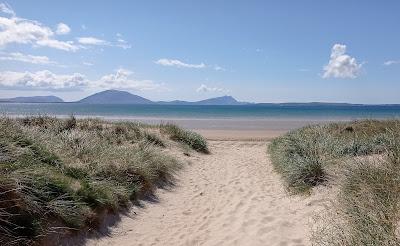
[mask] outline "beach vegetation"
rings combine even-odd
[[[108,122],[95,119],[77,119],[72,116],[66,119],[44,116],[15,119],[4,117],[0,118],[0,242],[9,245],[27,245],[37,243],[49,235],[94,228],[101,222],[101,213],[115,213],[130,206],[131,202],[153,191],[158,187],[172,184],[174,175],[181,165],[177,159],[163,149],[173,145],[168,144],[169,139],[160,135],[160,128],[133,122]]]
[[[161,132],[169,136],[171,140],[183,143],[189,146],[193,149],[199,152],[205,153],[209,153],[209,151],[206,139],[204,137],[197,133],[192,131],[186,130],[174,124],[168,123],[164,124],[160,125]]]
[[[364,120],[347,123],[336,123],[325,125],[311,126],[296,130],[273,141],[269,148],[273,163],[277,172],[281,174],[288,188],[297,192],[309,192],[313,186],[329,183],[337,189],[337,195],[322,217],[320,216],[313,231],[312,241],[314,245],[400,245],[400,238],[398,234],[398,223],[400,219],[400,120]],[[321,182],[309,182],[311,176],[316,179]]]

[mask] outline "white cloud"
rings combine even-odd
[[[46,56],[36,56],[27,54],[23,54],[18,52],[14,52],[12,53],[0,53],[0,60],[9,61],[16,61],[29,63],[36,64],[55,64],[57,63],[52,61]]]
[[[71,30],[69,26],[64,23],[59,23],[57,26],[56,33],[59,35],[63,35],[68,34]]]
[[[154,62],[157,64],[165,66],[174,66],[180,68],[204,68],[207,66],[203,63],[197,64],[188,64],[178,60],[172,59],[167,59],[163,58],[156,61]]]
[[[206,86],[208,85],[202,84],[195,90],[198,92],[228,92],[228,90],[222,88],[214,87],[210,87]]]
[[[99,80],[93,82],[92,86],[97,87],[108,89],[124,89],[147,90],[152,90],[157,89],[162,87],[163,85],[157,84],[150,80],[137,80],[132,77],[133,72],[125,69],[117,69],[115,73],[102,76]]]
[[[53,39],[43,39],[45,40],[40,40],[36,42],[37,45],[42,46],[46,46],[52,48],[68,51],[75,51],[79,49],[81,47],[76,46],[72,41],[68,41],[66,42]]]
[[[83,45],[103,46],[111,46],[123,48],[123,49],[127,49],[131,48],[131,45],[126,41],[121,38],[118,38],[116,43],[112,43],[108,41],[100,39],[93,37],[80,37],[76,39],[78,40],[78,42]]]
[[[132,77],[133,72],[123,69],[118,69],[113,73],[105,75],[96,80],[89,80],[83,75],[78,73],[68,74],[56,74],[46,70],[34,72],[22,72],[6,71],[0,72],[0,87],[8,89],[12,89],[27,90],[31,89],[44,90],[78,90],[88,88],[115,89],[153,90],[163,88],[163,84],[158,84],[150,80],[137,80]]]
[[[81,37],[77,39],[79,43],[86,45],[109,45],[109,43],[107,41],[100,39],[92,37]]]
[[[398,64],[400,64],[400,60],[390,60],[383,63],[385,64],[383,65],[388,66]]]
[[[59,90],[68,89],[77,89],[88,85],[88,81],[83,74],[76,73],[69,75],[58,75],[51,72],[47,70],[43,70],[32,73],[30,72],[16,72],[8,71],[0,72],[0,86],[7,88],[18,89],[24,90],[25,89]]]
[[[340,44],[335,44],[332,48],[330,58],[328,65],[324,66],[324,71],[323,78],[328,78],[332,77],[337,78],[356,78],[361,70],[362,64],[358,64],[355,58],[351,57],[346,54],[346,45]]]
[[[68,42],[56,40],[54,37],[54,32],[49,28],[36,21],[29,20],[21,18],[15,16],[15,14],[12,10],[5,5],[1,5],[1,11],[5,12],[14,13],[11,17],[9,18],[0,16],[0,47],[5,46],[9,44],[15,43],[20,44],[31,44],[35,46],[42,46],[59,49],[67,51],[75,51],[80,48],[71,41]]]

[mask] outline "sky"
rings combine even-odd
[[[377,1],[334,0],[320,1],[306,0],[290,1],[286,0],[266,1],[226,1],[216,0],[186,1],[182,0],[158,1],[73,1],[15,0],[4,2],[0,1],[0,98],[19,96],[56,95],[67,101],[78,100],[93,93],[108,89],[124,90],[154,100],[184,100],[193,101],[217,96],[230,95],[241,101],[258,102],[309,102],[314,101],[380,104],[385,103],[400,103],[400,0]]]

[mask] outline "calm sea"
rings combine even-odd
[[[166,119],[298,119],[333,120],[337,119],[346,120],[366,118],[400,118],[400,105],[337,106],[327,105],[320,106],[310,105],[303,106],[277,105],[252,105],[230,106],[211,106],[177,105],[106,105],[67,103],[0,103],[0,113],[13,116],[18,115],[36,115],[40,114],[60,116],[65,116],[73,114],[77,116],[86,116],[95,117],[128,119],[141,118]]]

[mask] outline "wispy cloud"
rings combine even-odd
[[[185,63],[179,60],[173,59],[168,59],[164,58],[156,61],[154,62],[157,64],[164,66],[168,66],[182,68],[195,68],[197,69],[204,68],[207,66],[203,63],[197,64],[191,64]]]
[[[45,70],[34,72],[22,72],[6,71],[0,72],[0,87],[6,89],[33,90],[79,90],[87,88],[116,89],[148,90],[164,89],[164,85],[156,83],[151,80],[138,80],[132,77],[133,72],[125,69],[117,69],[114,73],[103,75],[99,79],[89,80],[86,76],[79,73],[67,74],[56,74],[50,71]]]
[[[0,3],[0,12],[2,12],[9,15],[14,16],[15,16],[15,12],[14,11],[11,7],[11,6],[5,3]]]
[[[67,24],[63,23],[59,23],[57,26],[56,33],[59,35],[65,35],[69,33],[70,33],[71,29],[70,28]]]
[[[53,48],[68,51],[75,51],[80,48],[74,44],[73,41],[62,41],[55,39],[55,33],[48,27],[43,25],[37,21],[29,20],[17,17],[11,7],[7,5],[3,4],[0,7],[0,12],[11,15],[10,17],[4,17],[0,16],[0,47],[3,46],[14,43],[21,44],[31,44],[35,46],[41,46]]]
[[[94,37],[79,37],[80,38],[77,38],[78,43],[79,43],[83,45],[96,46],[111,46],[127,49],[131,48],[131,45],[125,40],[121,38],[118,38],[116,42],[111,42],[101,39]]]
[[[115,46],[125,49],[130,49],[132,46],[125,40],[121,38],[118,38],[117,40],[117,44],[116,42]]]
[[[388,66],[398,64],[400,64],[400,60],[389,60],[385,62],[384,61],[383,65]]]
[[[90,62],[83,62],[82,64],[86,66],[93,66],[94,64]]]
[[[108,42],[104,40],[93,37],[79,37],[77,39],[80,44],[87,45],[109,45],[109,42]]]
[[[323,68],[324,71],[323,78],[356,78],[361,70],[362,64],[358,64],[355,58],[350,56],[346,54],[346,45],[340,44],[336,44],[332,47],[329,64]]]
[[[202,84],[195,90],[198,92],[222,92],[226,93],[230,91],[229,90],[217,87],[210,87],[204,84]]]
[[[28,63],[37,64],[56,64],[56,62],[52,61],[46,56],[36,56],[27,54],[23,54],[19,52],[8,53],[4,53],[0,52],[0,60],[7,61],[16,61]]]
[[[213,69],[216,71],[226,71],[226,69],[218,65],[214,65]]]

